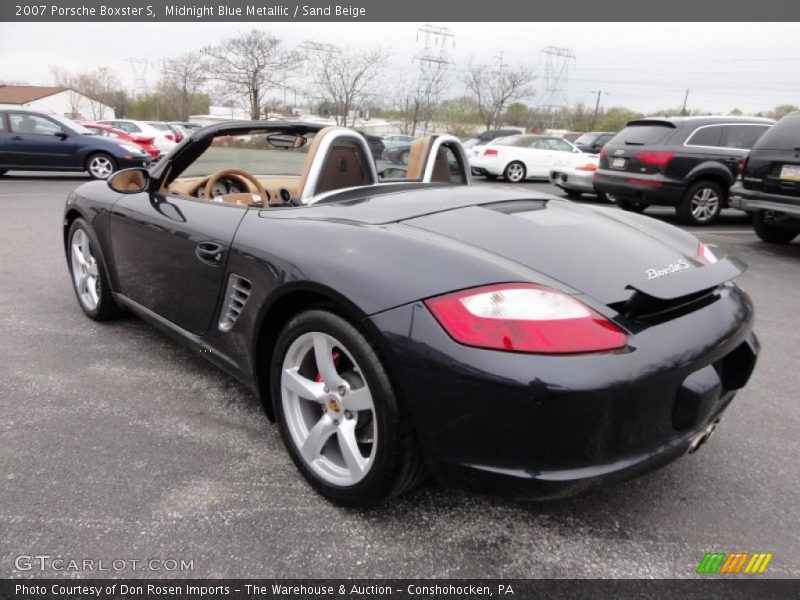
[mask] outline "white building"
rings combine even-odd
[[[77,121],[92,121],[115,118],[115,112],[113,108],[69,88],[61,87],[27,86],[15,85],[0,85],[0,108],[23,108],[68,117]]]

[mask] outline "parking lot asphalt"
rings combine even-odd
[[[698,452],[648,476],[569,499],[540,503],[472,495],[426,483],[421,489],[373,512],[343,509],[328,504],[305,484],[284,450],[276,428],[267,421],[256,398],[204,360],[133,317],[102,325],[83,316],[71,289],[62,247],[61,216],[65,197],[84,177],[10,175],[0,178],[0,304],[2,308],[0,337],[0,576],[54,576],[58,571],[15,570],[15,556],[41,554],[77,560],[192,559],[193,571],[86,572],[79,575],[243,577],[691,577],[706,551],[773,552],[766,576],[800,577],[800,401],[800,343],[800,243],[779,247],[759,242],[741,213],[725,214],[720,224],[695,232],[707,243],[736,254],[750,265],[741,282],[755,302],[762,355],[750,385],[736,397],[712,440]],[[669,209],[655,209],[650,214],[675,222]],[[529,189],[558,192],[546,184],[522,184]]]

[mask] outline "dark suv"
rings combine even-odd
[[[758,140],[747,158],[743,161],[742,178],[730,191],[732,206],[753,214],[753,223],[756,233],[762,240],[773,243],[790,243],[800,232],[800,112],[794,112],[783,118]]]
[[[728,190],[737,177],[739,163],[756,141],[775,122],[769,119],[737,117],[710,117],[683,117],[649,118],[632,121],[606,145],[600,153],[599,167],[594,176],[594,187],[601,192],[615,196],[617,204],[624,210],[641,212],[652,204],[675,206],[678,217],[682,222],[693,225],[706,225],[716,220],[722,208],[728,206]]]

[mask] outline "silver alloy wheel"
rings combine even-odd
[[[522,164],[516,162],[509,165],[506,170],[507,176],[509,180],[515,183],[521,181],[524,176],[524,168]]]
[[[719,206],[719,197],[715,191],[708,186],[697,191],[691,199],[691,209],[693,217],[699,221],[707,221],[713,218],[717,211]]]
[[[91,158],[89,162],[88,169],[93,176],[98,179],[106,179],[113,171],[113,165],[110,159],[102,155],[98,155]]]
[[[309,332],[300,336],[291,344],[283,360],[281,382],[281,399],[286,425],[294,444],[306,466],[327,483],[342,486],[351,486],[364,478],[373,464],[377,446],[377,434],[375,408],[371,393],[363,373],[350,353],[338,340],[323,332]],[[336,351],[339,355],[338,362],[347,364],[344,369],[337,365]]]
[[[87,310],[94,310],[98,306],[100,295],[100,279],[97,261],[92,251],[89,237],[82,228],[74,231],[71,242],[71,268],[75,287],[80,301]]]

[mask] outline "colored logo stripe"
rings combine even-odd
[[[719,552],[715,553],[706,553],[696,570],[697,574],[738,574],[742,573],[751,574],[762,574],[766,569],[773,556],[773,553],[754,553],[740,552],[730,553]]]

